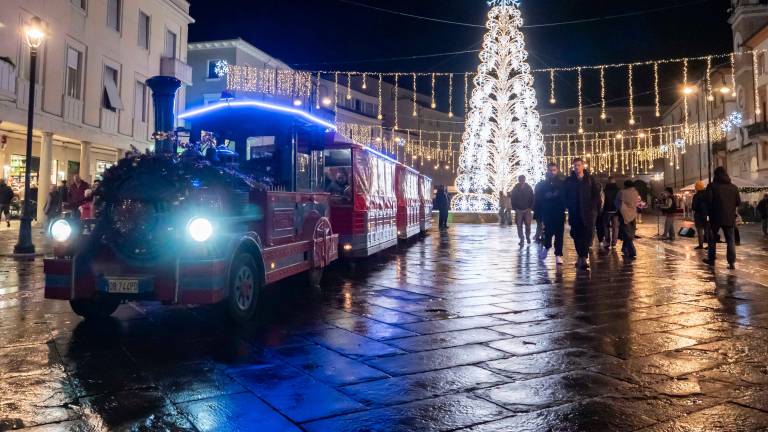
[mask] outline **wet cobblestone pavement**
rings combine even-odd
[[[743,228],[738,270],[728,272],[721,261],[715,273],[704,268],[691,238],[668,244],[650,239],[656,225],[642,227],[638,261],[626,265],[616,253],[594,254],[592,272],[576,272],[572,249],[567,250],[567,265],[557,270],[552,257],[540,265],[534,246],[519,248],[513,230],[491,225],[455,225],[447,235],[437,233],[378,258],[350,266],[342,263],[326,274],[324,294],[315,296],[292,280],[264,291],[257,321],[245,329],[229,325],[214,307],[165,307],[150,303],[122,305],[112,321],[96,324],[82,322],[65,303],[42,299],[42,261],[18,262],[3,256],[0,271],[0,430],[25,428],[31,431],[193,430],[202,431],[427,431],[450,430],[489,431],[747,431],[768,430],[768,244],[754,227]],[[0,231],[0,247],[9,251],[15,239],[8,230]]]

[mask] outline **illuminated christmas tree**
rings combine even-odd
[[[491,0],[487,3],[491,6],[484,43],[480,56],[481,62],[476,76],[464,133],[456,183],[458,194],[453,200],[452,206],[455,211],[497,211],[499,192],[510,192],[519,175],[525,175],[531,185],[545,177],[545,149],[537,106],[536,93],[533,87],[534,80],[528,60],[521,28],[523,23],[518,0]]]

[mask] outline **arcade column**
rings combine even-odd
[[[91,147],[92,143],[87,141],[82,141],[80,149],[79,170],[79,174],[82,180],[88,183],[91,183]]]
[[[40,151],[40,161],[38,171],[38,188],[37,211],[37,219],[39,223],[44,224],[44,207],[47,201],[49,193],[51,189],[52,163],[53,132],[42,132],[41,146]]]

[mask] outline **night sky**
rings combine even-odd
[[[240,37],[268,53],[298,68],[308,69],[377,71],[381,72],[438,71],[458,73],[477,70],[478,57],[473,53],[416,60],[361,61],[459,51],[480,48],[484,28],[432,22],[377,11],[338,0],[191,0],[191,13],[197,22],[190,27],[190,41],[233,38]],[[537,25],[623,14],[678,5],[685,6],[641,15],[576,24],[526,28],[524,32],[533,68],[613,63],[729,52],[732,46],[730,28],[727,21],[730,2],[726,0],[522,0],[522,10],[526,25]],[[488,8],[484,0],[352,0],[357,3],[440,19],[480,25],[484,24]],[[586,102],[594,102],[595,77],[586,74],[585,81]],[[637,70],[639,94],[650,86],[646,79],[650,74]],[[618,83],[627,79],[609,75],[609,92],[623,92]],[[563,87],[574,86],[572,77],[563,76]],[[546,80],[538,79],[537,86],[540,92],[546,91]],[[663,75],[673,78],[678,70],[662,70]]]

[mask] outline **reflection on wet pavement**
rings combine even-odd
[[[556,269],[552,258],[539,264],[534,246],[519,248],[511,230],[491,225],[455,225],[448,234],[437,233],[365,262],[336,264],[326,275],[324,293],[316,297],[292,279],[265,291],[257,320],[245,329],[231,326],[216,307],[167,307],[150,303],[123,305],[108,323],[84,323],[70,311],[67,303],[43,300],[41,261],[19,262],[3,257],[0,269],[0,429],[107,431],[117,430],[398,431],[469,430],[473,431],[620,430],[665,431],[768,430],[768,274],[764,240],[745,227],[738,271],[707,271],[687,238],[672,244],[650,240],[650,226],[644,229],[637,262],[626,265],[616,253],[595,253],[592,272],[582,274],[569,265]]]

